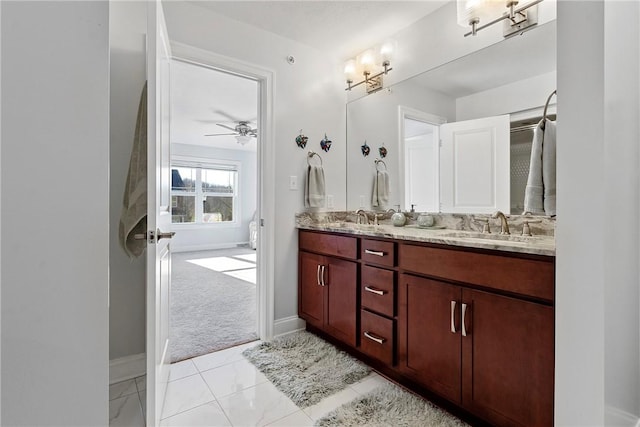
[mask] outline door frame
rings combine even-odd
[[[401,177],[399,187],[401,210],[407,208],[406,203],[406,191],[404,183],[404,177],[406,172],[405,157],[405,119],[409,119],[433,125],[437,128],[437,142],[435,145],[435,157],[433,166],[436,170],[436,198],[439,204],[440,193],[439,164],[439,142],[440,138],[439,131],[439,126],[447,122],[446,118],[429,113],[413,108],[402,105],[398,105],[398,136],[399,146],[398,165],[399,177]]]
[[[260,340],[272,340],[274,332],[274,289],[275,217],[275,143],[273,121],[274,99],[274,71],[243,61],[181,43],[171,41],[172,59],[178,61],[233,74],[256,81],[259,87],[258,118],[257,161],[258,190],[257,195],[258,240],[257,251],[257,334]]]

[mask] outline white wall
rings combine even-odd
[[[145,256],[131,260],[120,246],[118,239],[118,230],[124,190],[132,147],[139,101],[146,74],[145,40],[146,30],[146,2],[126,2],[116,1],[110,3],[109,41],[110,45],[110,176],[109,217],[110,231],[109,235],[110,277],[109,356],[113,359],[145,352]]]
[[[380,158],[378,149],[384,142],[388,152],[387,157],[383,159],[386,164],[389,175],[390,193],[388,205],[383,209],[394,208],[401,201],[399,172],[401,155],[398,143],[399,127],[399,106],[411,108],[452,121],[455,119],[455,100],[447,95],[424,88],[411,81],[399,83],[389,90],[384,90],[353,101],[347,104],[348,125],[347,130],[348,149],[347,158],[347,208],[353,211],[360,208],[360,196],[364,196],[365,203],[364,209],[371,210],[373,181],[376,171],[374,160]],[[366,158],[362,155],[360,147],[366,140],[372,152]]]
[[[605,279],[604,283],[605,349],[605,424],[610,425],[630,425],[629,414],[637,420],[640,415],[640,320],[638,307],[640,279],[639,265],[640,253],[640,204],[639,160],[640,74],[640,5],[637,1],[611,2],[604,1],[604,23],[605,33],[604,56],[604,84],[605,100],[604,123],[604,176],[606,185],[605,202],[606,212],[613,212],[616,219],[616,228],[625,232],[618,233],[607,227],[605,233]]]
[[[558,218],[556,232],[556,374],[555,425],[634,425],[640,413],[639,326],[637,305],[639,300],[638,250],[638,191],[638,138],[639,93],[638,80],[638,4],[634,2],[609,2],[601,0],[588,2],[559,2],[558,7],[558,101],[557,190]]]
[[[240,216],[237,224],[189,225],[172,224],[172,231],[177,232],[172,241],[172,250],[176,252],[234,247],[240,244],[249,244],[249,224],[252,219],[256,209],[257,193],[256,187],[257,179],[257,156],[255,151],[219,149],[214,147],[173,143],[171,147],[171,155],[187,157],[235,161],[240,165],[238,194],[239,210],[235,213]]]
[[[164,5],[169,35],[172,40],[273,70],[275,74],[274,119],[276,150],[275,194],[276,218],[265,218],[275,222],[275,320],[297,315],[297,236],[294,214],[304,209],[302,187],[308,149],[319,152],[323,158],[328,194],[334,195],[335,209],[345,209],[345,118],[344,91],[341,65],[314,49],[296,42],[232,20],[190,3],[166,2]],[[305,151],[298,148],[294,141],[300,129],[310,138]],[[320,150],[319,142],[326,133],[334,142],[328,154]],[[297,176],[300,184],[300,191],[290,191],[287,186],[291,175]],[[297,59],[293,66],[286,62],[287,55],[292,55]],[[326,29],[309,28],[310,31],[325,31]]]
[[[480,92],[456,99],[456,121],[460,121],[524,111],[536,108],[543,107],[548,97],[557,87],[556,72],[551,72]],[[555,98],[551,103],[555,104]]]
[[[1,169],[2,241],[2,332],[2,425],[12,426],[83,425],[106,425],[108,421],[108,276],[109,242],[108,209],[109,176],[108,163],[109,72],[108,2],[2,2],[2,160]]]

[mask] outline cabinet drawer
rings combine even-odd
[[[518,258],[507,256],[477,253],[404,244],[399,246],[399,265],[401,269],[440,278],[473,284],[488,288],[506,291],[542,299],[553,302],[555,290],[555,268],[553,259],[545,260]]]
[[[393,267],[395,266],[395,242],[379,241],[377,240],[361,239],[361,259],[365,262],[384,266]]]
[[[353,259],[357,259],[357,239],[354,237],[341,236],[329,234],[305,231],[299,231],[299,249],[330,255]]]
[[[361,276],[361,301],[362,307],[389,317],[394,317],[395,279],[395,272],[374,267],[363,265]]]
[[[367,311],[361,309],[361,351],[366,354],[383,362],[389,365],[393,365],[394,333],[394,321]]]

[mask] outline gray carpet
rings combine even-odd
[[[315,423],[315,426],[327,427],[334,426],[354,427],[358,426],[381,427],[454,427],[468,426],[464,422],[421,398],[406,391],[395,385],[387,384],[375,389],[369,393],[359,397],[329,413]]]
[[[369,374],[370,368],[344,352],[314,335],[304,331],[300,331],[277,338],[270,342],[266,342],[244,351],[243,355],[257,367],[274,385],[297,405],[302,408],[310,406],[343,389],[349,384],[355,383]]]
[[[254,263],[237,257],[246,254],[255,254],[255,251],[247,248],[235,248],[220,250],[178,253],[172,254],[172,278],[170,308],[170,353],[172,363],[230,347],[257,339],[256,330],[256,286],[252,283],[188,262],[188,260],[200,260],[218,257],[230,257],[236,261]],[[246,271],[247,264],[237,265],[236,273]]]

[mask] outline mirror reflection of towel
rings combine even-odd
[[[524,211],[533,213],[544,214],[551,216],[556,215],[556,123],[552,121],[547,120],[543,131],[541,121],[534,130],[534,135],[532,145],[529,174],[525,191],[524,207]]]
[[[389,175],[387,171],[377,171],[374,181],[372,201],[372,207],[384,207],[388,203],[389,197]]]
[[[305,207],[317,208],[321,208],[325,206],[325,183],[324,172],[322,166],[310,165],[307,171],[307,179],[305,185]]]

